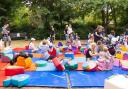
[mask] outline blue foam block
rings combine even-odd
[[[29,78],[31,77],[27,74],[18,74],[20,75],[16,75],[11,78],[11,82],[13,86],[20,87],[27,85],[29,82]]]
[[[25,50],[22,52],[31,53],[32,53],[32,50]]]
[[[35,63],[37,61],[43,60],[43,58],[32,58],[32,61]]]
[[[82,71],[84,72],[76,71],[70,71],[69,73],[69,77],[72,89],[73,88],[78,87],[76,88],[85,87],[104,87],[104,80],[109,77],[115,74],[128,74],[128,72],[126,71],[124,71],[117,67],[113,67],[115,68],[111,71],[107,71],[95,72],[86,72]]]
[[[9,78],[3,81],[3,86],[5,87],[9,87],[11,84],[11,78]]]
[[[73,59],[76,61],[79,62],[86,62],[86,58],[84,57],[77,57]]]
[[[56,68],[53,63],[47,63],[47,65],[43,67],[37,67],[36,71],[56,71]]]
[[[25,73],[31,76],[30,79],[30,83],[26,86],[34,86],[32,87],[37,86],[38,86],[41,87],[39,86],[46,87],[63,87],[67,88],[68,86],[66,75],[66,73],[64,72],[43,72],[37,71],[39,72],[35,71],[37,72],[27,72]]]
[[[74,59],[74,53],[70,52],[68,54],[68,52],[63,55],[66,57],[70,57],[68,58]]]

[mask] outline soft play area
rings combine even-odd
[[[128,73],[128,54],[125,49],[125,48],[122,47],[122,53],[117,52],[115,56],[114,65],[111,70],[99,71],[96,69],[97,65],[95,62],[96,61],[98,57],[93,58],[93,61],[86,62],[86,58],[85,56],[87,49],[88,48],[82,47],[79,52],[76,48],[72,47],[72,50],[68,50],[68,48],[64,46],[63,46],[56,48],[56,57],[51,60],[53,61],[45,61],[43,60],[43,56],[42,54],[38,52],[36,53],[32,53],[31,50],[26,50],[25,48],[21,48],[7,49],[2,53],[0,61],[0,86],[9,87],[13,86],[18,87],[30,86],[31,87],[50,87],[75,88],[87,88],[98,87],[103,88],[105,80],[111,78],[111,76],[120,74],[127,75]],[[29,58],[25,58],[21,56],[18,56],[17,61],[14,65],[10,65],[10,63],[9,62],[21,51],[32,55],[32,58],[28,57]]]

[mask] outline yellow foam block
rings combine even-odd
[[[123,54],[121,54],[117,53],[116,56],[117,59],[123,59]]]

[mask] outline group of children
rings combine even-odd
[[[115,36],[115,31],[114,33],[113,29],[109,35],[105,35],[105,32],[103,27],[99,25],[98,25],[94,33],[89,33],[88,37],[88,41],[87,39],[86,42],[85,48],[87,48],[87,50],[85,54],[86,60],[87,62],[95,60],[98,66],[99,65],[99,70],[104,70],[104,68],[100,66],[103,64],[105,64],[108,68],[109,71],[109,66],[113,66],[112,65],[114,58],[114,56],[116,52],[120,47],[120,45],[124,45],[124,46],[128,47],[128,38],[127,30],[125,34],[121,34],[120,36]],[[52,59],[57,56],[56,52],[57,48],[50,40],[50,38],[45,39],[41,41],[38,47],[36,47],[35,42],[36,39],[35,38],[31,38],[31,40],[26,48],[32,51],[34,53],[39,53],[43,54],[43,59],[47,61],[50,59]],[[66,25],[66,27],[64,32],[66,39],[66,45],[71,52],[73,46],[74,47],[75,47],[80,51],[81,46],[82,47],[80,39],[77,33],[76,33],[74,37],[74,33],[72,29],[71,25]],[[107,70],[106,68],[105,70]]]
[[[72,31],[72,27],[71,24],[67,25],[66,24],[64,32],[66,41],[66,45],[69,46],[69,50],[70,49],[73,47],[71,46],[75,46],[80,49],[82,45],[81,44],[80,38],[77,33],[74,33],[73,29]]]

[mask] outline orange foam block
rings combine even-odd
[[[43,54],[41,54],[33,53],[33,57],[36,58],[43,58]]]
[[[85,57],[85,55],[83,54],[75,54],[75,57]]]
[[[32,63],[32,65],[28,68],[24,70],[26,71],[35,71],[37,67],[36,68],[36,64]]]
[[[32,59],[30,58],[26,58],[19,56],[17,59],[17,63],[15,63],[19,66],[24,66],[22,67],[27,68],[31,67],[32,61]]]

